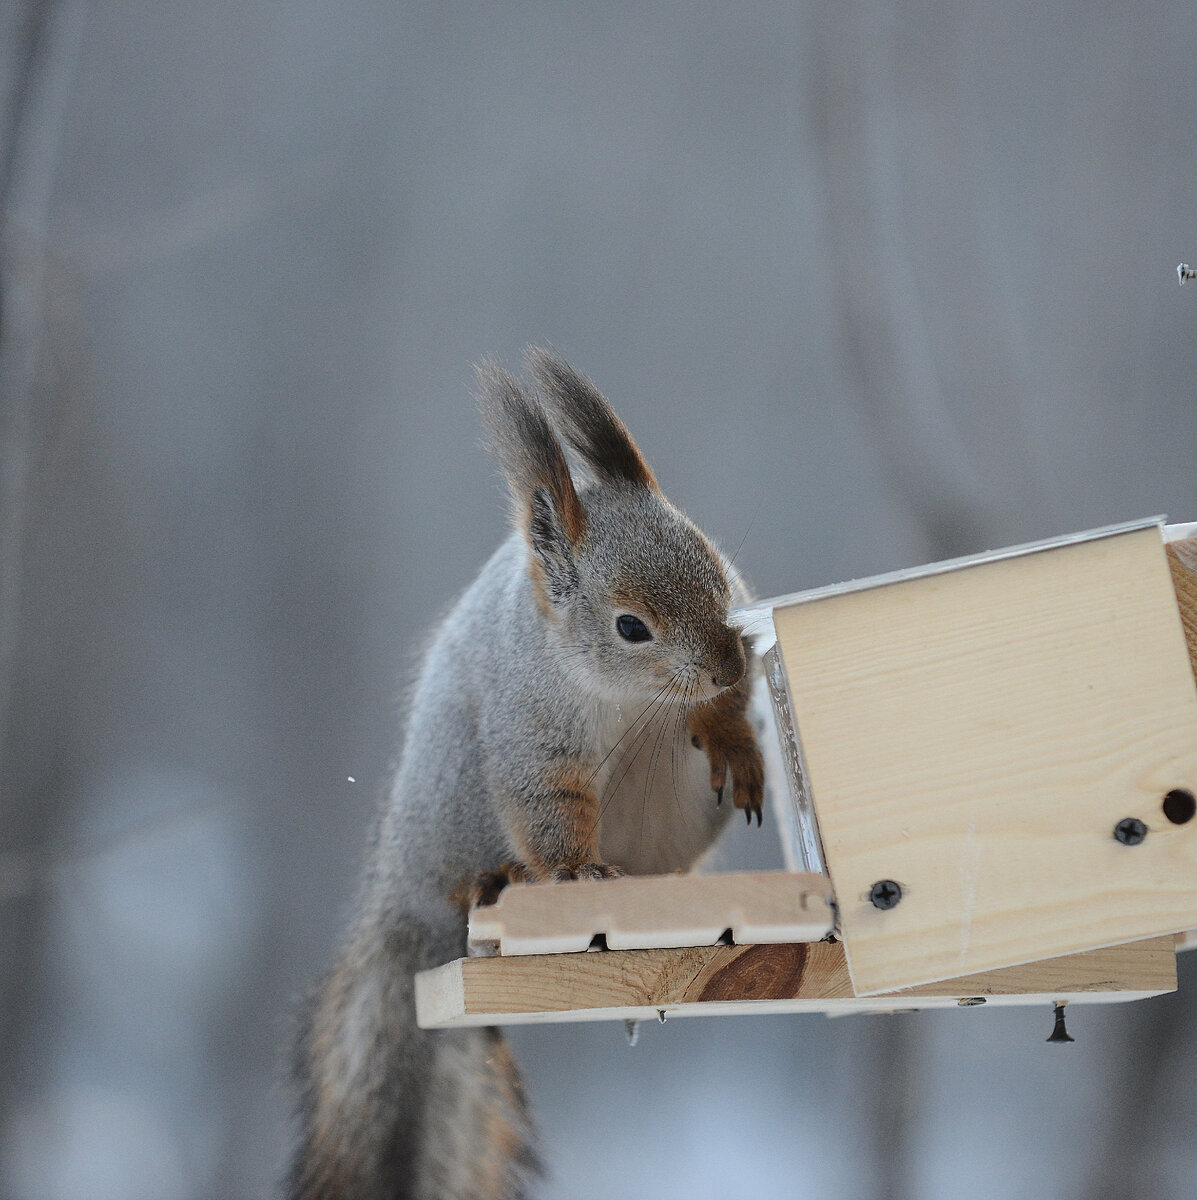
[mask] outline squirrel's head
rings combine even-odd
[[[531,350],[528,361],[540,399],[528,394],[510,373],[490,363],[479,368],[482,413],[490,435],[490,447],[508,479],[516,522],[529,546],[529,567],[536,601],[555,628],[574,671],[594,691],[617,701],[660,696],[695,704],[738,682],[745,670],[745,656],[738,631],[728,625],[731,591],[722,558],[698,528],[663,496],[652,473],[625,426],[596,387],[559,358],[543,350]],[[577,485],[557,432],[575,452],[579,467]]]

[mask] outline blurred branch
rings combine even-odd
[[[76,839],[65,844],[18,849],[0,850],[0,905],[30,896],[56,882],[63,872],[99,856],[163,836],[214,814],[245,810],[244,796],[225,795],[203,803],[192,803],[164,812],[156,813],[116,829],[89,837]]]
[[[22,600],[29,521],[30,492],[37,452],[39,416],[52,387],[46,309],[46,258],[52,191],[86,10],[82,0],[32,0],[12,24],[19,34],[11,44],[13,83],[2,115],[0,158],[0,704],[0,834],[5,842],[41,843],[54,822],[58,806],[21,793],[11,760],[13,697],[17,688]],[[0,1076],[0,1114],[8,1111],[19,1086],[42,996],[41,945],[46,906],[32,894],[6,911],[0,942],[0,1011],[7,1017],[0,1029],[0,1059],[8,1067]]]
[[[983,214],[989,189],[985,159],[961,124],[939,120],[939,106],[925,98],[951,90],[955,30],[946,15],[937,15],[917,61],[903,55],[886,5],[828,6],[816,23],[814,106],[817,138],[825,166],[826,222],[838,265],[835,288],[845,368],[856,384],[860,406],[876,431],[875,448],[894,489],[910,507],[927,541],[927,557],[949,558],[990,546],[994,530],[1017,515],[1042,517],[1042,489],[1032,445],[1019,414],[1023,389],[1017,334],[1000,299],[1000,288],[971,289],[971,307],[945,330],[935,270],[963,264],[988,277],[1000,256],[989,233],[965,253],[928,257],[926,207],[936,200],[912,171],[909,148],[924,142],[942,160],[975,165],[960,187],[963,200]],[[966,353],[974,365],[964,377],[952,359]]]
[[[916,1194],[913,1166],[913,1152],[922,1114],[916,1096],[918,1048],[914,1041],[913,1027],[903,1014],[878,1014],[874,1019],[878,1022],[879,1040],[873,1046],[871,1071],[877,1083],[872,1098],[870,1118],[873,1131],[871,1150],[874,1158],[875,1196],[880,1200],[911,1200]]]
[[[26,5],[19,65],[9,113],[4,114],[4,141],[0,151],[0,314],[0,405],[0,731],[6,730],[18,635],[29,484],[34,460],[36,414],[45,384],[46,340],[46,253],[51,195],[67,105],[86,16],[84,0],[72,0],[56,6],[46,0]],[[5,779],[3,742],[0,738],[0,792]]]

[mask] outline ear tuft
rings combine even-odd
[[[527,363],[557,428],[600,480],[630,484],[659,491],[654,475],[626,427],[603,395],[588,378],[577,372],[562,359],[544,348],[530,347],[527,353]]]
[[[562,531],[571,544],[579,542],[586,531],[586,515],[576,492],[563,449],[540,404],[524,392],[510,372],[488,359],[477,367],[479,409],[488,435],[488,448],[499,464],[508,482],[519,522],[526,529],[534,508],[534,498],[543,492],[543,500],[551,504]]]

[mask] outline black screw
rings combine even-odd
[[[880,880],[873,884],[869,894],[870,902],[880,910],[888,910],[894,908],[902,898],[902,890],[899,884],[891,880]]]
[[[1132,846],[1140,844],[1145,838],[1147,834],[1147,827],[1139,818],[1127,817],[1117,823],[1113,831],[1115,839],[1123,845]]]
[[[1065,1002],[1057,1002],[1054,1007],[1054,1024],[1053,1031],[1046,1041],[1053,1044],[1071,1043],[1076,1040],[1068,1033],[1065,1022]]]

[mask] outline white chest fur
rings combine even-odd
[[[688,869],[703,854],[726,817],[711,788],[706,753],[692,746],[684,709],[676,704],[648,704],[638,701],[626,704],[604,702],[597,708],[593,727],[597,732],[599,769],[594,784],[600,799],[600,852],[603,858],[631,874],[665,873]]]

